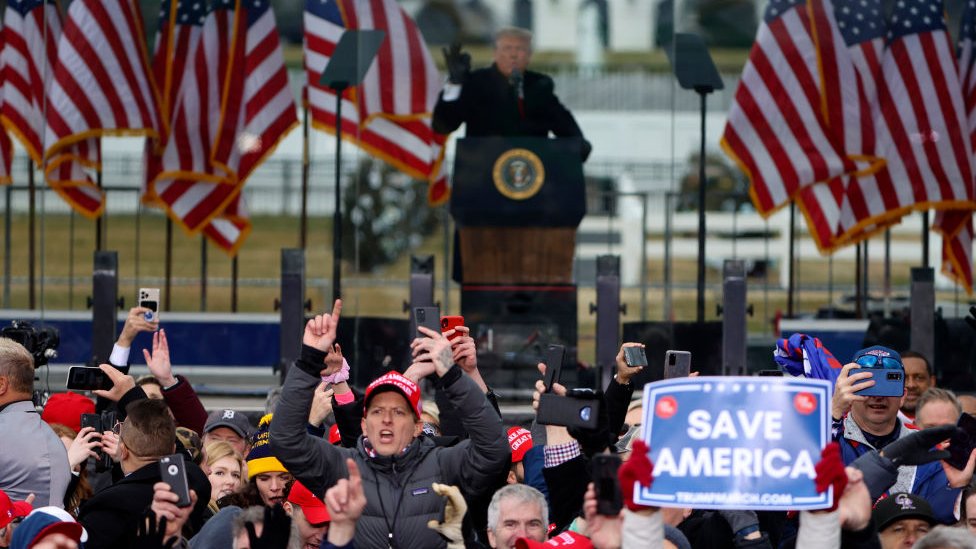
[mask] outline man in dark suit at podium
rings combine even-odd
[[[550,77],[527,69],[531,54],[532,32],[519,28],[509,27],[497,31],[495,39],[494,62],[490,67],[470,71],[470,55],[461,51],[459,43],[443,51],[450,79],[442,91],[433,113],[432,128],[438,133],[447,134],[457,129],[462,123],[466,123],[466,137],[505,136],[527,136],[548,137],[550,132],[557,137],[581,137],[581,160],[586,161],[592,148],[572,115],[554,94],[554,83]]]

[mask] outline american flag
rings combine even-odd
[[[962,92],[966,118],[966,124],[971,148],[976,151],[976,0],[967,0],[960,24],[958,55],[959,76]],[[972,211],[954,211],[954,215],[963,217],[962,227],[953,235],[943,237],[942,256],[942,270],[945,275],[964,287],[968,293],[972,293],[973,284],[972,249],[973,230]],[[958,225],[958,219],[948,221],[947,225]],[[943,221],[937,218],[937,223]]]
[[[184,76],[200,37],[203,21],[207,12],[207,2],[203,0],[163,0],[160,12],[158,29],[151,64],[155,81],[160,90],[160,112],[162,125],[159,140],[147,139],[145,154],[146,164],[144,202],[156,202],[158,198],[148,192],[152,187],[151,183],[162,171],[162,153],[169,135],[171,122]]]
[[[0,126],[0,185],[5,185],[11,183],[11,170],[13,154],[13,147],[9,136],[4,128]],[[2,30],[0,30],[0,50],[2,50],[5,42]],[[2,107],[4,102],[2,93],[0,93],[0,112],[2,112]],[[3,60],[0,56],[0,77],[3,73]]]
[[[878,153],[888,159],[898,158],[904,163],[917,208],[931,207],[943,209],[973,207],[971,148],[954,50],[945,27],[940,0],[899,0],[891,17],[887,36],[888,46],[882,58],[882,80],[878,86],[880,112],[890,135],[881,135]]]
[[[721,145],[750,178],[753,202],[761,214],[768,215],[789,202],[802,187],[855,171],[857,167],[834,140],[821,115],[820,74],[809,14],[804,0],[770,0],[731,107]]]
[[[150,74],[140,11],[136,0],[76,0],[71,3],[58,45],[57,58],[49,85],[44,138],[47,159],[46,174],[50,185],[81,213],[96,218],[104,209],[104,195],[87,177],[81,178],[82,166],[98,169],[100,160],[97,148],[83,142],[104,134],[158,136],[159,116],[155,85]]]
[[[3,40],[4,45],[0,59],[2,64],[3,102],[0,112],[4,125],[18,138],[33,161],[40,166],[43,160],[43,139],[46,92],[45,83],[51,76],[57,57],[57,45],[62,29],[61,15],[54,1],[32,0],[8,0],[4,16]]]
[[[273,14],[267,1],[215,0],[205,20],[193,59],[187,66],[171,121],[171,133],[163,157],[163,170],[152,186],[152,191],[158,196],[171,217],[190,233],[202,231],[216,244],[233,256],[251,229],[241,191],[246,180],[260,162],[270,154],[278,143],[297,123],[296,107],[289,87]]]
[[[821,88],[823,116],[835,142],[839,143],[846,155],[857,162],[858,171],[801,190],[798,199],[808,218],[814,238],[823,252],[864,239],[896,222],[914,206],[913,198],[904,183],[899,186],[894,180],[906,178],[899,158],[883,159],[877,155],[878,132],[886,132],[875,119],[877,107],[877,83],[880,76],[886,29],[880,0],[863,0],[856,2],[833,0],[810,0],[809,4],[822,78]]]
[[[415,24],[394,0],[305,0],[305,65],[308,84],[307,97],[314,127],[332,134],[336,131],[336,97],[332,90],[318,83],[340,38],[346,29],[360,30],[375,29],[384,30],[388,35],[363,81],[355,90],[347,90],[343,96],[343,137],[412,177],[429,181],[428,199],[431,204],[441,204],[449,198],[443,155],[446,137],[434,133],[429,121],[442,84],[442,79]]]

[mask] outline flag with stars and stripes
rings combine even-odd
[[[33,161],[40,166],[43,159],[44,146],[43,139],[46,93],[45,84],[50,78],[57,56],[57,45],[62,29],[62,20],[57,6],[53,0],[8,0],[4,16],[3,37],[4,45],[0,59],[2,64],[3,104],[0,108],[0,118],[5,126],[21,143]]]
[[[57,47],[62,31],[62,17],[55,0],[8,0],[4,18],[3,36],[5,45],[1,53],[4,104],[0,108],[0,121],[19,140],[34,163],[40,167],[44,160],[44,139],[45,123],[48,106],[47,87],[57,60]],[[103,197],[95,185],[90,170],[100,165],[100,147],[98,138],[91,138],[63,147],[53,178],[61,183],[55,188],[66,201],[82,212],[101,212]]]
[[[104,193],[92,181],[82,168],[101,169],[97,146],[90,146],[84,142],[105,135],[132,135],[157,136],[160,125],[157,91],[149,69],[139,3],[134,0],[74,0],[69,7],[57,48],[57,59],[50,78],[45,117],[44,145],[47,159],[45,169],[48,183],[79,212],[87,217],[98,217],[104,209]]]
[[[957,51],[960,83],[962,87],[962,92],[969,143],[971,148],[976,152],[976,49],[976,0],[967,0],[961,19]],[[944,236],[942,250],[942,272],[949,278],[966,288],[967,292],[972,293],[973,283],[973,266],[972,243],[974,230],[971,210],[959,210],[952,214],[962,218],[961,228],[948,238]],[[948,225],[959,225],[959,219],[949,220]]]
[[[881,72],[883,76],[878,85],[880,116],[888,133],[879,138],[879,154],[890,160],[901,160],[907,173],[907,182],[916,208],[971,209],[974,205],[972,151],[955,52],[946,29],[940,0],[897,0],[888,28],[887,37],[888,46],[883,55]],[[962,226],[962,221],[951,219],[959,216],[941,216],[945,219],[937,228],[945,235],[951,235]]]
[[[841,145],[835,141],[821,115],[820,73],[809,13],[804,0],[771,0],[767,6],[757,36],[734,97],[721,143],[724,150],[740,166],[750,179],[750,194],[759,213],[766,216],[790,202],[803,187],[856,171],[855,161],[847,158]]]
[[[13,153],[13,145],[10,137],[4,127],[0,126],[0,185],[10,184],[12,180],[11,176],[11,172]],[[6,36],[0,28],[0,51],[4,50]],[[4,59],[0,55],[0,78],[2,78],[4,71]],[[2,91],[0,87],[0,112],[2,112],[4,102]]]
[[[857,163],[858,171],[800,190],[798,202],[806,215],[815,241],[821,251],[827,252],[865,239],[896,222],[915,206],[907,185],[898,186],[895,180],[905,180],[899,159],[884,159],[877,154],[879,133],[884,132],[875,119],[877,108],[877,83],[880,77],[886,29],[880,0],[809,0],[809,7],[821,73],[822,115],[834,141],[841,145],[846,155]]]
[[[208,10],[208,3],[204,0],[163,0],[161,7],[155,45],[151,62],[151,66],[154,78],[160,91],[160,103],[161,125],[159,139],[147,139],[145,153],[145,191],[150,190],[152,181],[158,177],[162,169],[162,154],[169,136],[171,120],[182,82],[200,36],[203,22]],[[144,202],[155,203],[158,199],[146,191],[143,197]]]
[[[157,197],[169,215],[191,234],[202,231],[208,238],[231,255],[235,254],[251,229],[241,191],[246,179],[298,122],[295,103],[289,86],[273,13],[267,0],[212,0],[192,61],[187,65],[170,123],[170,135],[163,154],[162,171],[150,187],[150,192]]]
[[[308,81],[307,100],[314,127],[332,134],[336,131],[336,96],[330,88],[318,83],[340,38],[345,31],[376,29],[386,31],[386,38],[362,83],[342,95],[342,137],[414,178],[429,181],[428,202],[433,205],[445,203],[449,195],[443,157],[446,137],[432,131],[430,119],[443,81],[416,25],[394,0],[305,0],[305,67]]]

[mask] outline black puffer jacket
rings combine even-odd
[[[361,547],[437,548],[446,546],[445,540],[426,526],[429,519],[441,519],[445,502],[431,490],[431,482],[457,485],[466,497],[479,496],[510,463],[510,451],[501,420],[477,385],[455,365],[437,382],[455,405],[470,438],[452,447],[438,447],[427,437],[416,438],[402,455],[391,457],[369,457],[361,436],[355,448],[342,448],[306,434],[305,427],[314,390],[320,382],[315,365],[323,361],[314,349],[303,347],[303,358],[289,372],[270,430],[271,451],[294,476],[319,497],[340,478],[349,476],[344,459],[353,458],[361,471],[367,503],[362,517],[357,524],[356,543]]]

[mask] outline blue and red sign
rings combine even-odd
[[[751,377],[698,377],[666,380],[646,385],[644,395],[644,440],[649,444],[654,478],[651,488],[635,491],[635,500],[643,505],[713,509],[801,510],[828,508],[832,501],[832,490],[819,495],[815,488],[815,465],[830,436],[829,408],[832,388],[828,381],[800,378]]]

